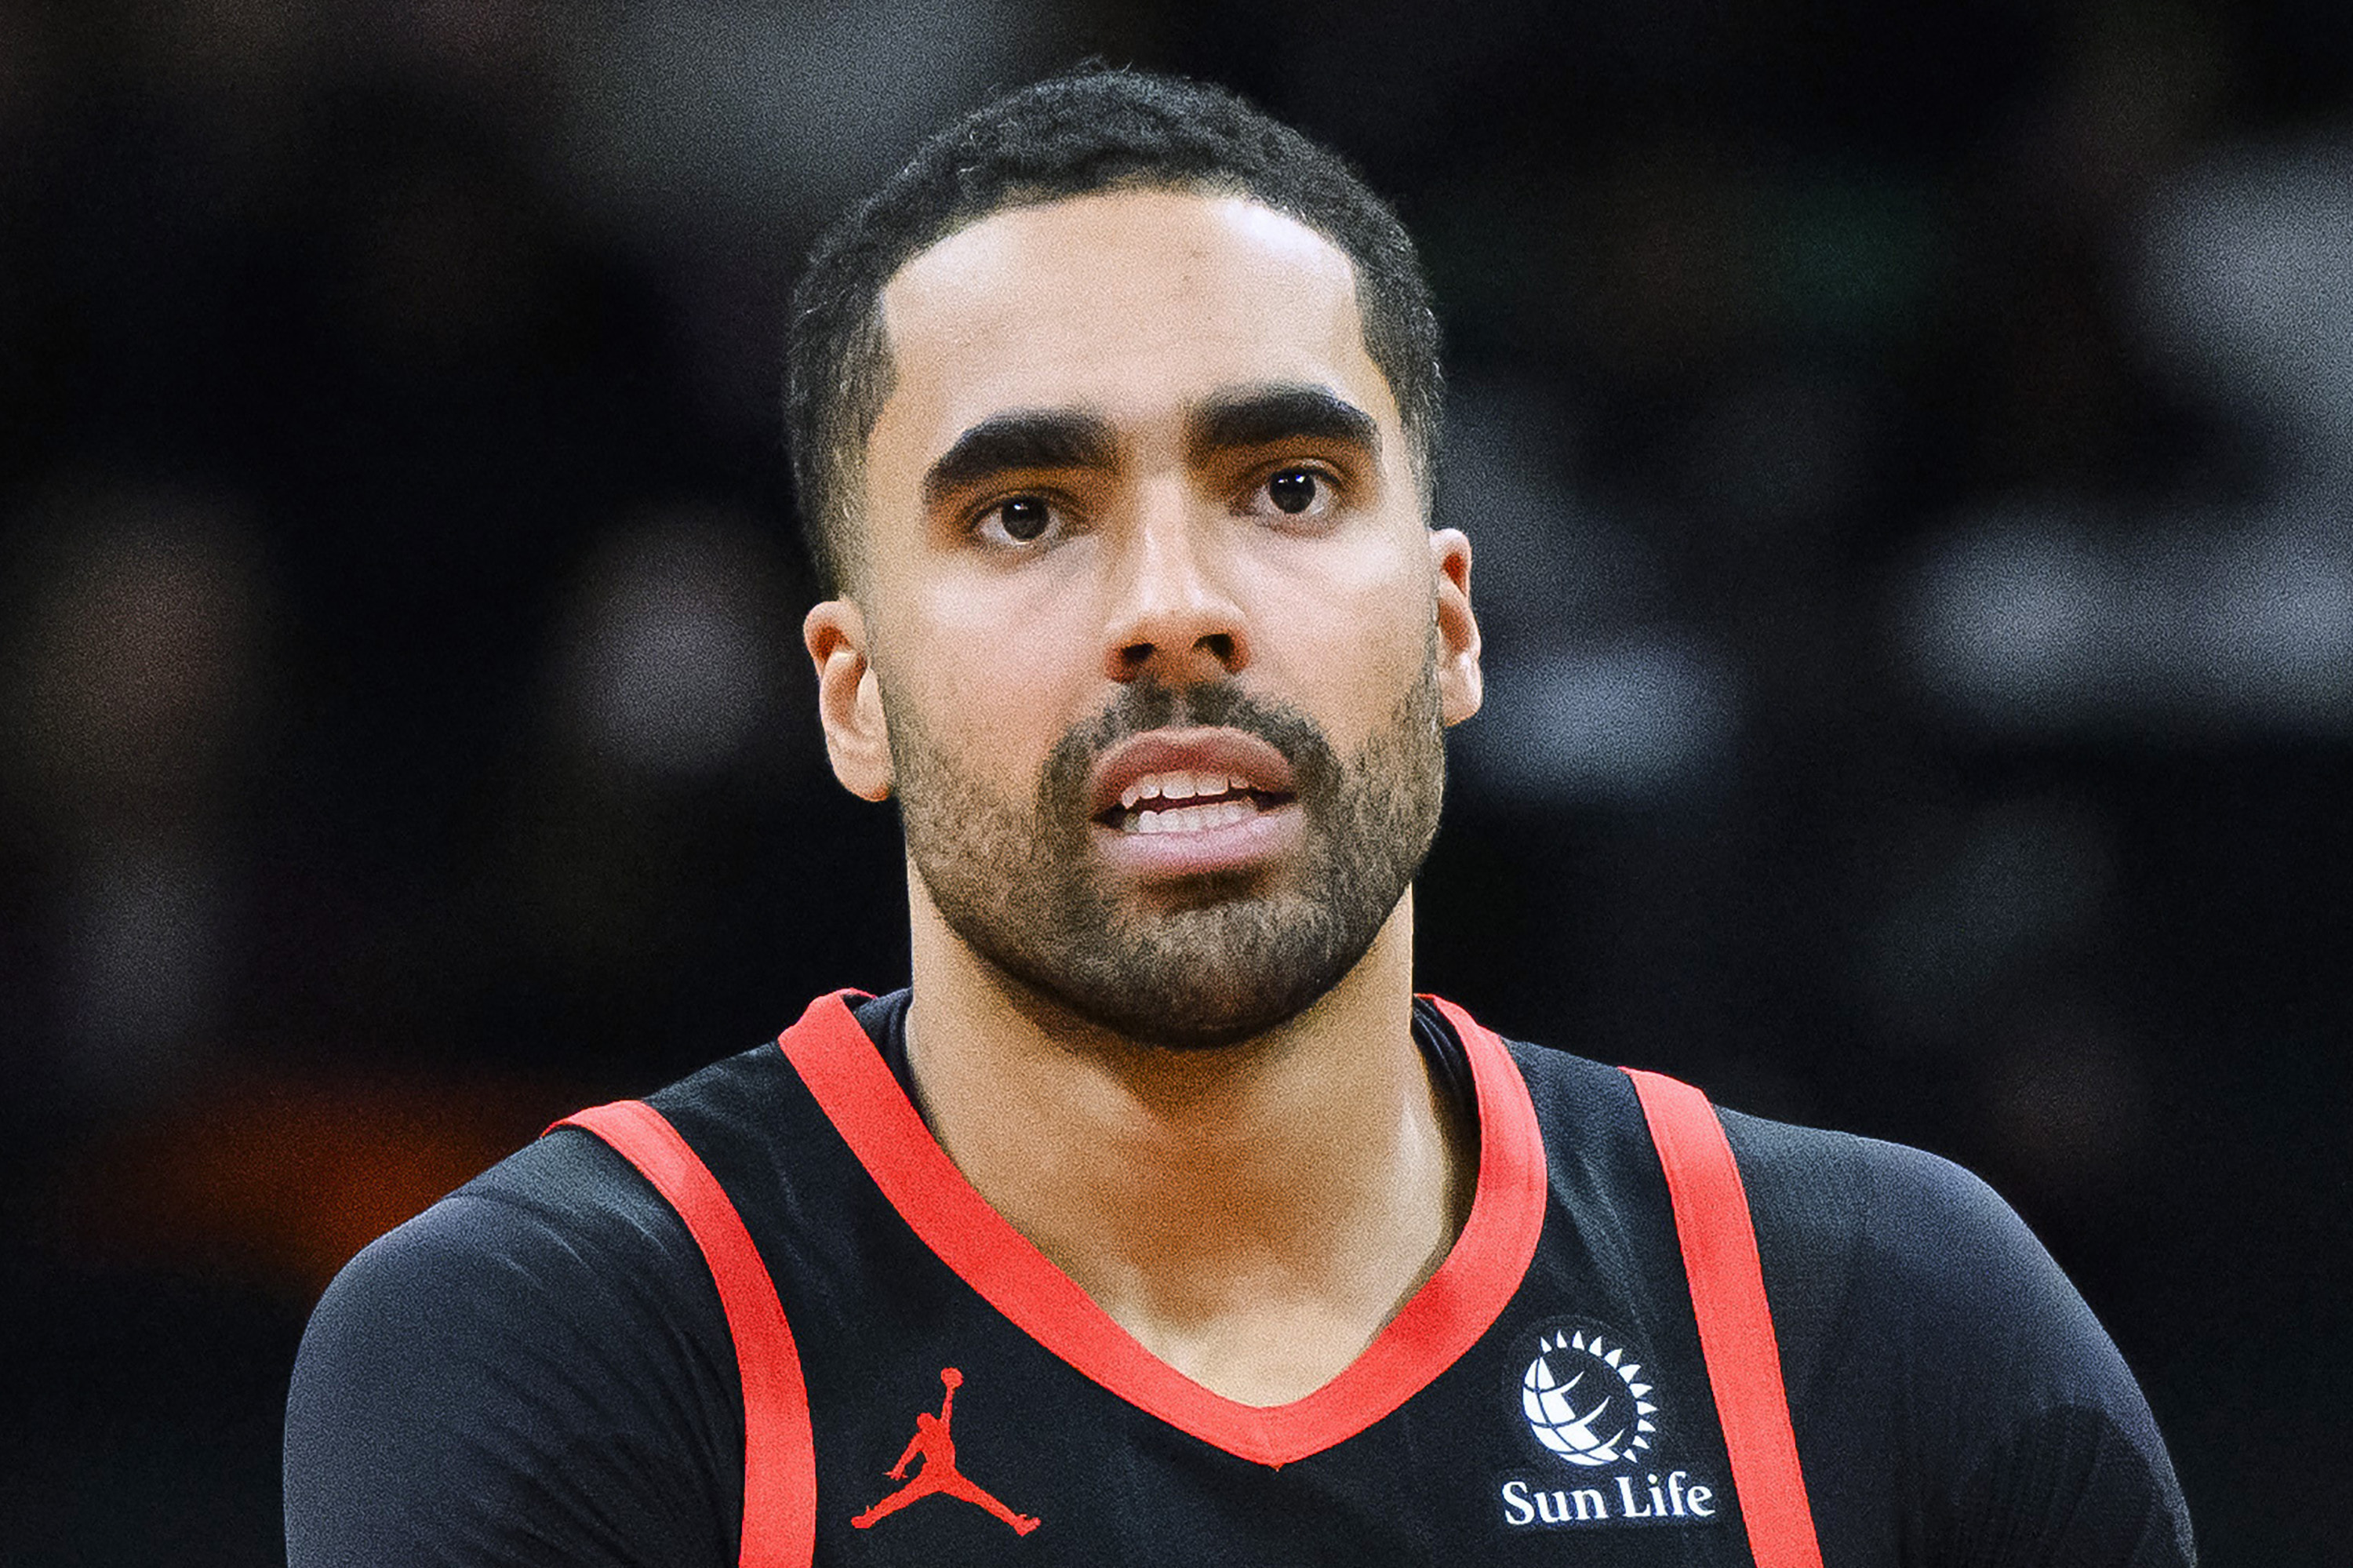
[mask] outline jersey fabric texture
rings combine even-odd
[[[1561,1053],[1506,1043],[1421,1004],[1416,1033],[1440,1075],[1478,1115],[1481,1170],[1470,1220],[1445,1264],[1339,1378],[1293,1404],[1261,1409],[1221,1399],[1148,1355],[986,1205],[931,1139],[903,1087],[902,994],[859,1009],[829,997],[784,1037],[653,1095],[649,1102],[715,1178],[765,1263],[799,1354],[813,1469],[818,1563],[1751,1563],[1659,1160],[1627,1075]],[[313,1314],[290,1396],[286,1478],[290,1563],[735,1563],[744,1494],[744,1386],[721,1293],[686,1223],[622,1157],[587,1132],[562,1128],[365,1251]],[[1813,1520],[1826,1564],[2180,1564],[2191,1558],[2179,1489],[2137,1388],[2087,1309],[2017,1219],[1974,1178],[1916,1150],[1722,1113],[1749,1203]]]

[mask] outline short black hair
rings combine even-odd
[[[786,420],[803,530],[823,593],[839,592],[852,555],[853,496],[867,440],[891,390],[892,371],[880,306],[883,287],[909,260],[963,227],[1001,210],[1124,187],[1194,189],[1244,196],[1298,219],[1347,254],[1354,266],[1366,348],[1397,400],[1425,503],[1434,480],[1442,397],[1438,323],[1416,249],[1393,210],[1336,154],[1221,88],[1155,73],[1092,68],[1046,79],[996,98],[931,137],[890,180],[821,237],[793,297],[786,353]]]

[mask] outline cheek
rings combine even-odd
[[[884,652],[892,677],[888,685],[894,701],[913,705],[925,736],[953,753],[964,771],[1004,784],[1009,793],[1026,796],[1049,749],[1081,715],[1072,711],[1079,697],[1092,689],[1087,678],[1092,672],[1073,611],[1076,596],[1018,593],[1002,588],[978,593],[963,585],[923,592],[912,599],[899,623],[921,628],[920,636],[892,641]]]
[[[1301,704],[1319,717],[1331,741],[1345,753],[1388,726],[1402,697],[1425,673],[1433,614],[1426,574],[1416,562],[1387,553],[1368,553],[1354,560],[1314,562],[1312,568],[1271,560],[1260,577],[1259,662],[1272,694]]]

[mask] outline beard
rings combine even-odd
[[[1318,726],[1297,710],[1247,696],[1229,683],[1176,688],[1138,683],[1126,687],[1101,716],[1069,731],[1050,752],[1030,801],[1009,800],[976,780],[898,704],[889,734],[909,856],[944,919],[965,946],[1024,988],[1083,1021],[1138,1043],[1176,1049],[1218,1048],[1255,1035],[1292,1019],[1335,986],[1364,956],[1418,873],[1436,832],[1446,766],[1434,655],[1385,724],[1349,758],[1338,757]],[[1089,779],[1098,758],[1128,736],[1161,727],[1228,726],[1269,741],[1288,759],[1304,822],[1303,853],[1293,867],[1214,873],[1163,885],[1148,898],[1114,888],[1092,846]]]

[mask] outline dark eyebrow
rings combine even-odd
[[[1188,418],[1187,440],[1196,456],[1219,450],[1268,445],[1301,439],[1338,441],[1355,445],[1377,460],[1380,449],[1378,427],[1371,416],[1323,387],[1280,385],[1220,392],[1205,400]]]
[[[1109,469],[1116,463],[1116,441],[1110,422],[1101,415],[1076,409],[1016,410],[990,417],[966,429],[926,471],[921,487],[925,504],[934,505],[960,492],[998,474],[1021,470],[1084,468]]]

